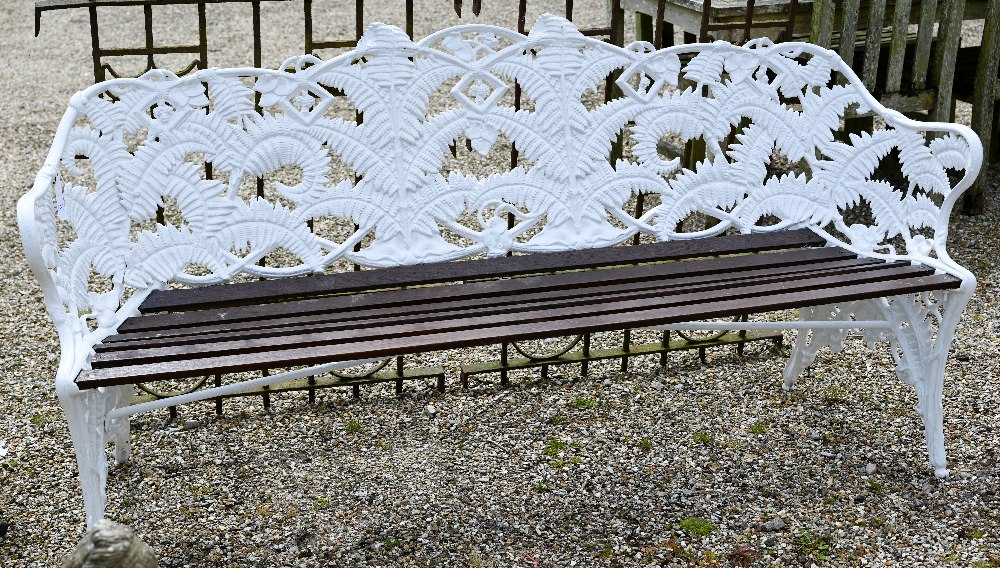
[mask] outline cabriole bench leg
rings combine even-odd
[[[838,351],[844,337],[844,330],[821,330],[799,329],[796,338],[791,350],[791,354],[784,371],[783,390],[790,391],[794,386],[795,382],[805,369],[813,363],[819,349],[826,346]],[[799,310],[799,321],[826,321],[832,319],[840,311],[838,307],[833,305],[807,307]]]
[[[107,433],[108,441],[114,443],[113,456],[117,466],[125,463],[131,458],[130,417],[126,416],[109,421],[107,425]],[[130,385],[114,387],[107,387],[107,401],[106,408],[108,413],[113,409],[130,405],[135,395],[135,389]]]
[[[104,516],[106,501],[106,485],[108,465],[105,453],[106,438],[105,423],[106,394],[97,389],[81,391],[72,383],[63,388],[58,389],[60,403],[66,414],[76,455],[79,472],[79,481],[82,489],[86,516],[86,522],[88,529]]]
[[[860,320],[881,320],[887,322],[890,328],[883,330],[864,330],[864,339],[870,343],[880,339],[889,340],[899,379],[914,387],[918,397],[917,411],[923,421],[928,456],[937,478],[946,478],[949,474],[944,443],[942,396],[947,356],[961,313],[971,297],[974,283],[957,290],[899,296],[803,309],[799,312],[802,321],[844,321],[846,329],[826,329],[800,330],[784,373],[784,389],[790,389],[804,368],[812,363],[818,350],[825,346],[837,352],[841,349],[852,316]]]
[[[131,457],[130,420],[128,416],[109,421],[105,419],[112,410],[130,404],[134,396],[134,388],[130,385],[80,391],[73,381],[57,380],[57,391],[60,403],[66,415],[77,460],[80,484],[83,494],[87,528],[91,527],[104,516],[107,499],[106,492],[108,465],[105,449],[108,442],[114,442],[114,458],[117,464],[125,463]]]
[[[973,285],[964,285],[960,290],[901,296],[871,302],[891,324],[891,338],[892,353],[897,364],[896,371],[901,380],[914,386],[918,397],[917,412],[921,417],[924,425],[928,456],[937,477],[945,479],[948,475],[943,429],[943,385],[947,357],[961,313],[971,297]]]

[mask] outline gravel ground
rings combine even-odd
[[[945,431],[953,477],[937,481],[928,466],[913,390],[898,380],[884,345],[874,353],[852,338],[840,354],[821,353],[811,372],[790,395],[779,388],[783,357],[754,345],[741,360],[728,350],[711,350],[708,365],[689,354],[673,354],[665,369],[653,358],[637,358],[626,376],[612,363],[595,365],[586,380],[567,367],[542,382],[536,373],[517,374],[509,391],[485,383],[463,393],[454,378],[461,352],[432,353],[426,359],[449,367],[449,393],[436,396],[429,385],[409,384],[401,399],[382,387],[366,389],[357,401],[346,391],[323,391],[315,407],[298,394],[276,396],[268,414],[256,398],[227,401],[225,416],[216,417],[209,404],[184,407],[173,423],[161,412],[134,419],[134,459],[110,473],[108,517],[133,527],[161,556],[161,566],[564,566],[723,565],[746,559],[756,565],[1000,566],[998,368],[998,206],[979,218],[954,216],[950,243],[955,258],[978,275],[982,286],[966,311],[947,369]],[[9,95],[0,100],[2,290],[3,379],[0,394],[0,517],[11,526],[0,542],[0,566],[53,566],[83,534],[83,514],[69,434],[51,386],[58,357],[55,335],[19,246],[13,203],[30,186],[70,95],[91,77],[85,11],[45,14],[41,39],[31,39],[31,1],[0,2],[0,89]],[[212,64],[245,64],[250,60],[249,8],[212,6]],[[264,65],[301,51],[301,2],[264,4]],[[417,5],[417,35],[456,22],[448,0],[424,0]],[[353,14],[318,18],[319,35],[350,34]],[[486,2],[482,20],[514,26],[510,2]],[[585,23],[600,23],[604,2],[577,2],[577,17]],[[179,8],[157,33],[179,35],[194,14]],[[563,2],[533,2],[534,10],[559,12]],[[401,11],[368,17],[400,23]]]

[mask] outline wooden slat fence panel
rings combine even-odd
[[[935,51],[932,70],[937,94],[934,107],[930,115],[931,120],[949,121],[953,115],[952,104],[952,93],[957,53],[961,38],[961,31],[965,7],[965,0],[948,0],[942,7],[939,25],[938,45]]]
[[[972,126],[981,139],[988,159],[991,155],[991,148],[995,143],[993,139],[997,133],[996,116],[998,75],[1000,71],[1000,13],[1000,0],[989,0],[980,50],[977,64],[972,116]],[[985,175],[980,175],[976,182],[964,195],[963,211],[970,214],[978,214],[984,211],[986,204],[986,193],[987,179]]]
[[[883,22],[886,9],[886,0],[870,0],[865,45],[862,79],[866,87],[873,92],[877,91],[876,84],[882,40]],[[843,44],[851,43],[850,47],[853,51],[852,36],[845,36],[841,39]],[[902,66],[902,60],[898,64]]]
[[[921,0],[920,7],[920,17],[917,35],[916,51],[914,60],[913,81],[914,88],[919,90],[925,88],[927,84],[927,77],[933,39],[933,28],[937,13],[937,0]]]
[[[911,17],[911,0],[897,0],[895,4],[892,25],[892,32],[889,51],[889,61],[885,89],[886,93],[896,93],[900,91],[902,81],[908,37],[908,29]]]
[[[858,20],[860,8],[860,0],[841,0],[841,12],[842,20],[839,53],[841,57],[848,65],[852,65],[853,61],[855,48],[853,38],[855,38],[858,30]]]

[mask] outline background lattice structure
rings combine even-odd
[[[252,9],[254,66],[261,66],[260,2],[282,2],[287,0],[38,0],[35,4],[35,36],[39,35],[42,14],[47,11],[82,8],[88,9],[92,48],[92,55],[95,82],[125,76],[109,63],[110,58],[125,56],[145,57],[146,65],[143,72],[162,66],[156,60],[156,55],[175,54],[189,54],[194,58],[186,67],[173,70],[179,75],[184,75],[195,69],[208,68],[208,47],[206,5],[221,3],[249,3]],[[130,7],[137,6],[142,7],[144,20],[144,34],[142,43],[129,46],[105,47],[101,39],[99,9]],[[177,45],[171,45],[157,42],[153,27],[154,7],[166,5],[194,5],[197,9],[197,38],[196,42]]]

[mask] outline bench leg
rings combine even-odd
[[[76,455],[79,472],[79,479],[83,494],[87,527],[89,528],[104,516],[106,501],[106,485],[108,466],[105,451],[106,442],[105,419],[105,400],[108,395],[97,390],[79,391],[74,384],[68,384],[65,388],[57,389],[61,406],[66,414]]]
[[[948,352],[951,345],[960,316],[971,295],[972,290],[963,288],[958,290],[915,295],[899,296],[871,302],[892,326],[891,332],[886,334],[891,343],[891,351],[897,364],[896,371],[900,379],[914,387],[918,398],[916,409],[923,422],[929,459],[938,478],[948,478],[943,429],[943,393],[944,375]]]
[[[128,461],[131,452],[130,435],[130,419],[126,417],[106,422],[106,415],[112,410],[130,404],[135,392],[131,385],[79,391],[73,381],[57,380],[57,394],[68,421],[78,466],[80,482],[83,494],[87,528],[89,528],[104,516],[106,504],[106,488],[108,465],[105,449],[108,442],[113,442],[115,446],[113,455],[117,464]]]
[[[817,351],[825,346],[837,351],[841,348],[852,316],[859,320],[880,320],[889,323],[889,329],[864,330],[864,339],[870,343],[879,340],[889,340],[899,379],[914,387],[918,397],[917,411],[923,422],[929,460],[937,477],[945,479],[949,475],[944,444],[942,399],[945,367],[948,353],[963,309],[971,297],[972,286],[958,290],[897,296],[833,306],[824,306],[802,309],[800,318],[804,321],[845,321],[845,329],[801,330],[793,348],[792,356],[786,365],[784,377],[784,389],[790,389],[799,375],[815,358]]]
[[[117,466],[126,463],[131,458],[130,417],[126,416],[108,421],[107,432],[108,441],[114,443],[113,456]],[[135,389],[130,385],[115,387],[107,387],[107,411],[130,405],[135,394]]]
[[[805,369],[813,363],[820,348],[829,347],[835,352],[841,349],[847,330],[839,329],[800,329],[791,350],[791,357],[786,364],[784,372],[783,389],[789,392],[794,386],[795,382]],[[799,317],[800,321],[827,321],[835,319],[843,313],[845,318],[850,315],[838,306],[832,305],[801,308]]]

